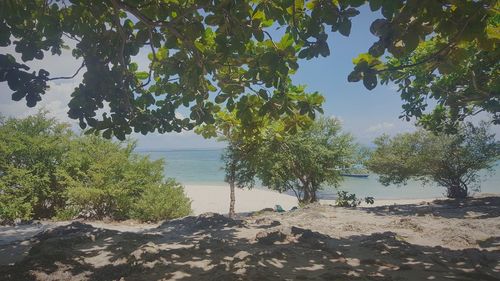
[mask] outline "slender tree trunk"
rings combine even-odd
[[[234,181],[231,181],[230,184],[230,199],[229,216],[230,218],[234,217],[235,213],[235,186]]]
[[[231,165],[230,178],[229,184],[230,186],[230,201],[229,212],[228,214],[230,218],[234,217],[235,213],[235,180],[236,176],[235,165]]]

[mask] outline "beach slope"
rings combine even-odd
[[[110,230],[105,224],[74,222],[49,227],[35,236],[19,241],[12,239],[0,246],[0,257],[10,257],[10,264],[0,262],[0,280],[293,280],[500,280],[500,196],[487,196],[460,201],[445,200],[364,208],[343,208],[318,204],[283,213],[269,211],[250,214],[237,220],[213,213],[187,217],[148,227],[124,227],[123,232],[115,222]]]

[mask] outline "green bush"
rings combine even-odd
[[[158,185],[152,185],[147,187],[144,191],[140,199],[134,204],[133,208],[132,217],[142,221],[155,221],[180,217],[189,215],[191,212],[191,202],[184,193],[183,187],[172,179],[169,179],[166,183]]]
[[[339,190],[337,193],[337,197],[335,203],[336,206],[341,207],[356,207],[360,205],[363,199],[357,198],[356,194],[352,193],[349,193],[346,191]],[[365,197],[364,199],[365,203],[369,204],[373,204],[374,202],[374,198],[372,197]]]
[[[23,119],[10,119],[0,124],[0,223],[10,223],[17,219],[25,220],[45,218],[70,219],[77,217],[93,219],[101,219],[106,217],[119,220],[131,218],[133,214],[144,220],[154,220],[172,218],[187,215],[190,211],[190,203],[181,186],[172,180],[165,183],[163,176],[164,164],[162,160],[152,161],[148,157],[134,154],[135,142],[115,142],[96,136],[77,136],[66,125],[58,123],[53,119],[47,118],[43,113]],[[143,205],[149,204],[147,200],[151,200],[152,214]]]
[[[125,219],[130,217],[130,208],[148,186],[162,183],[163,177],[163,160],[152,161],[146,156],[140,156],[132,153],[134,146],[134,142],[120,143],[112,142],[97,136],[82,136],[72,142],[72,147],[67,154],[66,161],[62,164],[63,168],[60,174],[61,180],[67,187],[65,194],[67,199],[67,205],[79,210],[79,216],[85,218],[100,219],[107,217],[114,219]]]
[[[63,193],[64,188],[57,179],[58,167],[62,163],[64,156],[68,149],[68,144],[73,134],[66,125],[57,123],[54,119],[46,118],[43,112],[24,119],[0,120],[0,223],[8,223],[18,219],[25,219],[51,217],[64,203]]]

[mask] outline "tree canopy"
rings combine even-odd
[[[375,140],[376,149],[366,163],[367,167],[372,171],[380,175],[379,180],[383,185],[396,184],[404,184],[411,179],[426,182],[434,182],[441,186],[446,187],[447,191],[446,195],[451,198],[464,198],[469,195],[469,191],[479,191],[481,178],[478,173],[482,170],[488,171],[494,167],[495,163],[500,157],[500,142],[495,140],[494,134],[489,133],[487,125],[483,122],[478,127],[468,123],[459,127],[457,134],[451,135],[441,134],[437,135],[421,129],[413,133],[404,133],[391,138],[386,135]]]
[[[89,127],[109,138],[112,134],[121,139],[133,131],[142,133],[179,131],[214,122],[214,114],[224,105],[230,112],[237,108],[240,118],[246,118],[253,109],[276,118],[284,113],[315,116],[323,100],[318,95],[308,95],[293,86],[290,77],[299,67],[299,60],[330,55],[330,48],[327,42],[330,31],[349,36],[351,28],[351,19],[359,14],[359,7],[367,3],[372,11],[381,13],[381,17],[371,24],[370,31],[380,39],[354,61],[354,71],[348,76],[348,81],[362,81],[367,89],[375,88],[379,78],[404,85],[418,83],[418,79],[403,72],[416,66],[431,65],[430,72],[445,70],[450,58],[459,57],[472,43],[478,52],[488,52],[493,59],[493,71],[475,71],[476,75],[498,76],[498,30],[498,3],[494,0],[465,1],[403,0],[311,0],[307,1],[207,0],[164,1],[100,0],[8,0],[0,2],[0,47],[12,46],[6,54],[0,54],[0,82],[7,82],[15,101],[25,100],[28,106],[35,106],[47,90],[49,81],[71,78],[83,70],[83,81],[73,90],[68,117],[79,120],[81,128]],[[35,72],[27,65],[34,60],[43,60],[46,55],[60,55],[63,48],[70,48],[73,56],[83,61],[76,71],[64,77],[53,77],[45,68]],[[468,97],[457,105],[459,110],[473,103],[491,113],[498,111],[498,90],[493,83],[491,89],[485,89],[485,95]],[[401,96],[411,104],[403,109],[406,115],[420,117],[418,110],[422,96],[440,99],[433,91],[421,93],[405,90]],[[418,56],[421,44],[432,40],[436,46],[424,56]],[[149,66],[142,70],[137,62],[140,52],[148,52]],[[190,109],[190,118],[178,118],[175,113],[182,106]],[[384,55],[391,55],[395,60],[385,61]],[[108,111],[100,116],[96,115],[103,107]],[[459,73],[462,69],[454,68],[451,73]],[[273,32],[280,27],[282,32]]]
[[[341,169],[345,167],[350,167],[355,161],[355,152],[356,146],[351,135],[342,132],[340,122],[336,119],[321,117],[305,129],[300,130],[292,134],[286,134],[281,137],[270,138],[263,142],[258,151],[257,177],[261,180],[263,185],[280,192],[293,191],[299,202],[307,204],[318,201],[316,192],[322,188],[325,183],[338,187],[342,180]]]

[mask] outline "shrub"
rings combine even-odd
[[[129,217],[130,207],[134,202],[140,198],[141,194],[147,186],[161,183],[163,179],[163,164],[162,160],[152,161],[146,156],[140,156],[132,153],[135,144],[133,142],[117,143],[95,136],[83,136],[72,141],[72,147],[68,153],[59,175],[61,180],[67,187],[65,194],[67,199],[66,208],[70,207],[79,210],[79,216],[85,218],[100,219],[107,217],[114,219],[125,219]]]
[[[68,149],[68,144],[73,134],[66,125],[57,123],[54,119],[46,118],[42,112],[24,119],[9,119],[0,123],[0,222],[9,223],[16,219],[28,220],[26,219],[50,217],[55,214],[56,209],[61,207],[64,202],[63,194],[64,188],[57,179],[57,170],[62,161]]]
[[[341,191],[340,189],[337,193],[337,198],[335,204],[336,206],[343,207],[356,207],[360,205],[362,201],[362,199],[357,198],[356,194],[350,193],[346,192],[348,191]],[[374,202],[374,198],[372,197],[365,197],[364,199],[365,203],[369,204],[373,204]]]
[[[183,187],[172,179],[169,179],[166,183],[157,185],[151,185],[146,188],[142,194],[141,198],[133,205],[132,218],[133,218],[143,221],[156,221],[181,217],[189,215],[191,212],[191,200],[185,196]]]
[[[151,198],[153,192],[159,201],[150,202],[167,204],[162,209],[157,206],[154,214],[149,218],[145,208],[140,215],[148,220],[182,216],[190,212],[190,203],[179,185],[171,180],[164,184],[163,175],[164,164],[162,160],[152,161],[148,157],[134,154],[135,142],[114,142],[98,136],[77,136],[69,130],[67,125],[58,123],[53,119],[49,119],[43,113],[23,119],[10,119],[0,124],[0,223],[10,223],[17,219],[24,220],[46,218],[71,219],[77,217],[100,219],[107,217],[114,219],[129,219],[134,211],[133,207],[139,202],[147,204],[146,198]]]

